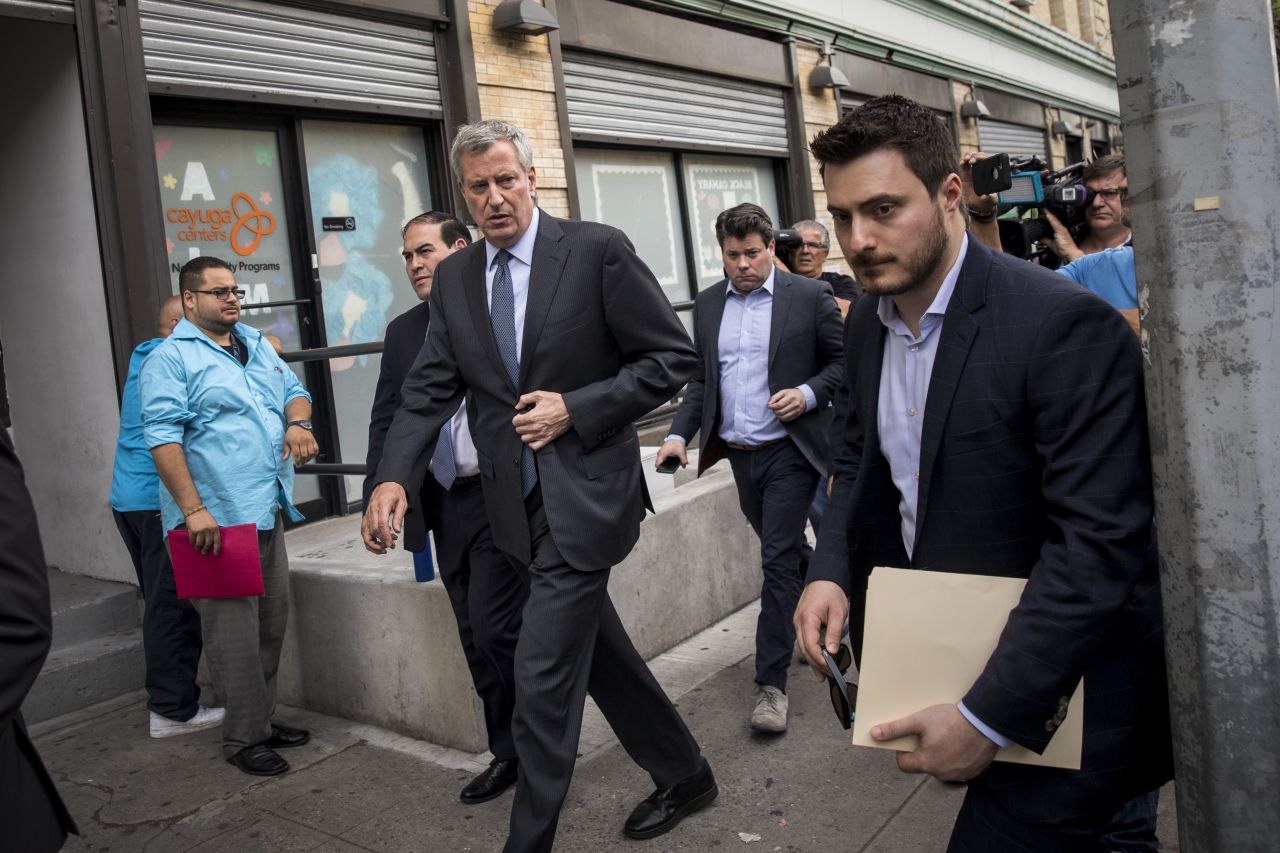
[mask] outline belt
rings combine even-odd
[[[753,445],[743,444],[725,441],[725,444],[732,449],[742,451],[756,451],[784,441],[789,440],[785,437],[769,440]]]
[[[469,487],[479,484],[481,480],[481,474],[461,477],[456,477],[450,490],[451,491],[455,490],[461,487]]]

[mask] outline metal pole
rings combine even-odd
[[[1276,282],[1280,275],[1280,98],[1269,0],[1110,0],[1141,297],[1150,306],[1142,328],[1148,353],[1147,380],[1174,738],[1179,835],[1185,853],[1275,850],[1280,838],[1280,503],[1280,330]]]

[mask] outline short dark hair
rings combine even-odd
[[[471,236],[465,225],[451,214],[433,210],[415,216],[406,222],[402,229],[402,239],[406,236],[409,229],[416,225],[439,225],[442,239],[450,246],[462,239],[469,246],[471,242]]]
[[[189,261],[182,266],[179,275],[179,289],[183,292],[196,290],[203,282],[203,278],[206,271],[215,268],[225,269],[234,275],[235,269],[232,265],[221,259],[213,256],[199,256]]]
[[[773,240],[773,224],[767,213],[758,205],[751,203],[744,203],[723,211],[718,216],[715,223],[715,232],[718,243],[722,248],[727,236],[742,240],[753,234],[758,234],[766,246]]]
[[[947,176],[958,171],[960,154],[956,140],[941,119],[925,106],[898,95],[888,95],[872,99],[848,113],[834,125],[816,135],[810,143],[810,150],[824,172],[827,165],[842,165],[887,146],[901,153],[907,165],[931,195],[936,193]]]
[[[1082,180],[1086,182],[1106,177],[1118,171],[1125,173],[1124,154],[1114,153],[1099,157],[1086,165],[1082,174]]]

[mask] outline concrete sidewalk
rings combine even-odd
[[[463,806],[456,797],[461,786],[487,762],[487,755],[469,755],[331,717],[281,707],[279,719],[312,729],[312,744],[284,753],[294,769],[279,778],[259,779],[241,773],[222,761],[217,730],[162,741],[148,738],[143,695],[135,694],[36,726],[37,745],[85,835],[68,843],[67,851],[157,851],[229,851],[247,853],[286,851],[498,851],[505,837],[511,794],[481,806]],[[866,851],[912,853],[943,850],[964,789],[898,773],[891,752],[853,748],[832,714],[826,689],[799,667],[792,668],[790,732],[774,739],[752,735],[746,725],[752,699],[752,635],[757,607],[753,604],[651,662],[653,669],[679,706],[717,774],[721,792],[715,804],[665,836],[646,842],[627,842],[619,830],[632,807],[652,790],[650,780],[626,757],[593,707],[588,711],[576,774],[562,815],[556,850],[575,853],[733,850],[746,843],[745,851]],[[1161,828],[1166,850],[1177,851],[1171,789],[1161,799]]]

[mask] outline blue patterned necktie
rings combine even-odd
[[[490,310],[491,327],[502,362],[513,385],[519,388],[519,362],[516,343],[514,288],[508,264],[512,256],[506,249],[499,249],[494,261],[494,272]],[[538,477],[534,455],[528,445],[523,445],[520,463],[521,473],[522,496],[527,497],[537,482]]]
[[[431,469],[435,478],[446,491],[450,489],[457,477],[457,471],[452,433],[452,420],[446,422],[440,431],[437,443],[431,461]]]

